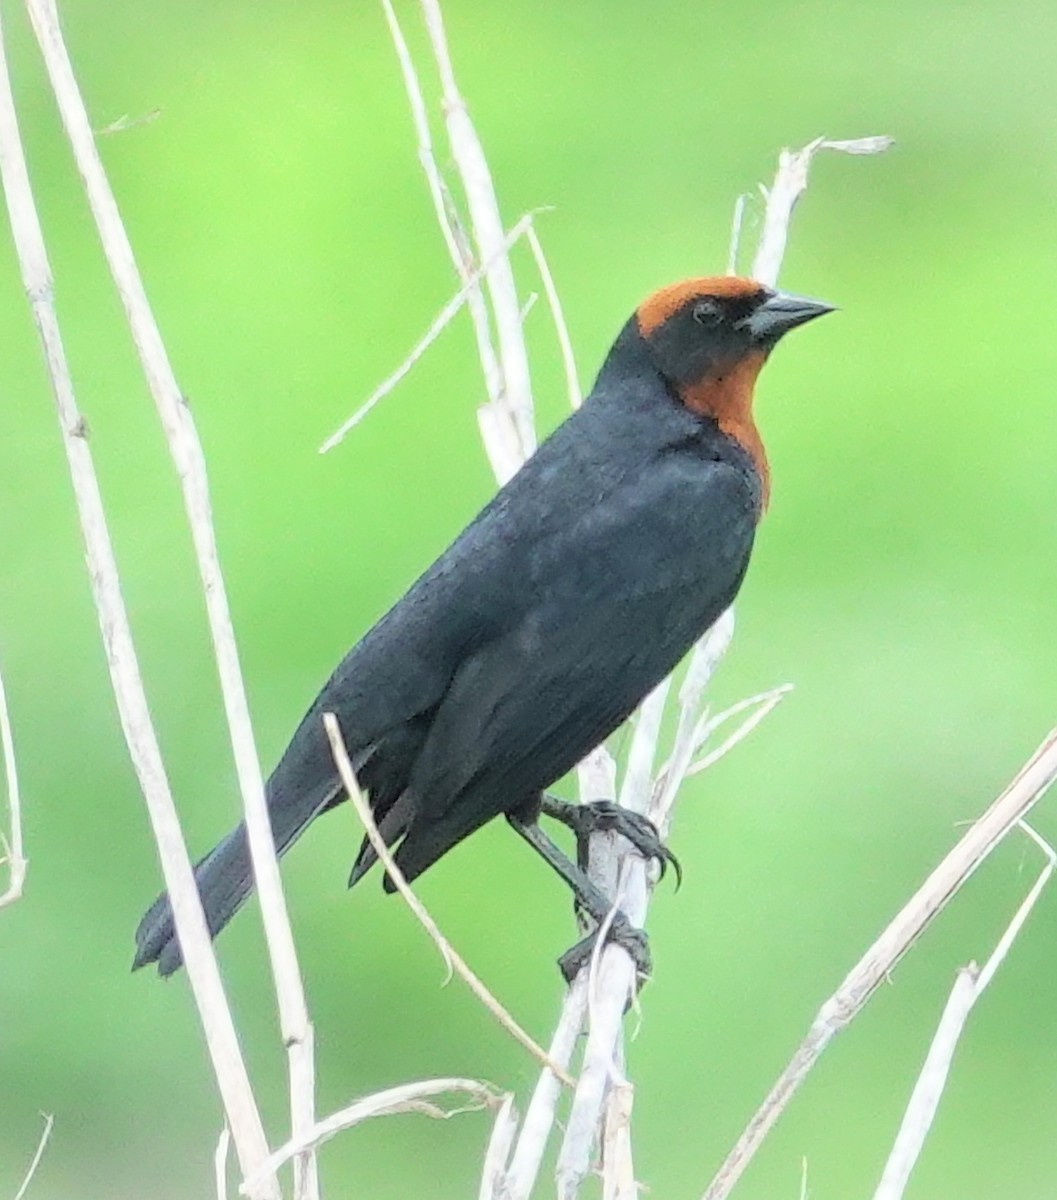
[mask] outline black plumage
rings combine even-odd
[[[501,813],[532,813],[542,792],[617,727],[731,602],[745,574],[764,497],[766,465],[730,415],[737,406],[735,366],[755,354],[762,358],[784,330],[828,309],[817,304],[760,331],[751,322],[789,299],[745,280],[705,279],[667,289],[642,306],[619,334],[590,395],[383,618],[346,655],[307,712],[266,786],[276,848],[284,852],[316,815],[344,799],[322,723],[322,713],[334,712],[380,828],[408,879],[413,879],[470,833]],[[241,825],[197,865],[196,876],[211,933],[226,925],[253,886],[245,830]],[[155,960],[164,975],[181,963],[168,900],[162,895],[138,926],[136,967]],[[365,841],[349,882],[358,880],[375,859]],[[703,381],[717,383],[705,404],[694,390]],[[700,320],[702,296],[711,307]]]

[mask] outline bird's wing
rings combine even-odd
[[[745,475],[724,462],[704,462],[695,453],[672,452],[608,497],[605,505],[574,515],[566,528],[536,546],[521,588],[531,599],[515,627],[479,649],[462,663],[437,711],[411,777],[417,813],[397,856],[409,877],[419,873],[457,841],[499,813],[514,808],[557,779],[617,726],[732,601],[746,569],[755,529],[757,495]]]

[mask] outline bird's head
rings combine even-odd
[[[696,278],[666,287],[650,296],[636,309],[637,329],[649,347],[655,367],[688,405],[695,408],[689,394],[706,383],[720,383],[733,374],[744,375],[750,365],[753,379],[773,346],[788,331],[834,309],[825,303],[777,291],[750,279],[731,276]]]
[[[752,413],[753,388],[760,369],[777,341],[788,331],[834,309],[832,305],[774,290],[754,280],[730,276],[697,278],[670,286],[653,294],[636,309],[636,329],[646,345],[654,368],[686,408],[715,422],[719,429],[739,443],[753,461],[761,481],[763,507],[767,506],[770,484],[767,459]]]

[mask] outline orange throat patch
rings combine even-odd
[[[762,488],[761,512],[766,510],[770,496],[770,473],[764,446],[755,422],[752,409],[754,384],[766,358],[764,351],[753,351],[743,357],[721,374],[681,388],[679,394],[686,407],[695,413],[713,418],[722,432],[733,438],[750,456],[760,476]]]

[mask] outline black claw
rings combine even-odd
[[[644,930],[631,925],[625,915],[618,913],[608,929],[607,940],[623,947],[631,957],[636,969],[636,984],[639,989],[652,975],[652,957],[647,936]],[[597,929],[572,947],[557,961],[566,983],[571,985],[581,970],[589,964],[597,939]]]
[[[548,795],[543,797],[542,810],[545,814],[566,824],[576,835],[578,843],[578,856],[582,860],[584,855],[579,853],[590,834],[597,831],[614,831],[625,837],[645,859],[658,861],[660,879],[664,878],[668,865],[673,867],[676,877],[676,891],[682,885],[682,870],[680,862],[671,850],[662,842],[655,826],[648,818],[609,801],[598,801],[587,804],[571,804]]]

